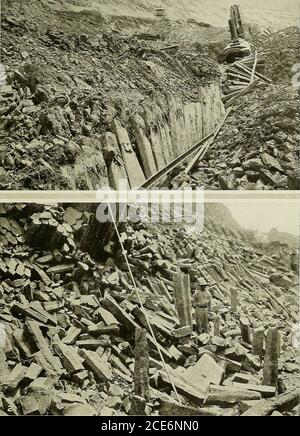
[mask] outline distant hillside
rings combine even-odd
[[[190,0],[187,2],[183,0],[75,0],[55,0],[50,2],[43,0],[50,7],[66,8],[74,10],[79,10],[83,8],[98,11],[106,15],[124,15],[145,18],[151,18],[156,8],[165,8],[168,17],[172,19],[193,18],[199,21],[208,23],[215,26],[227,26],[230,5],[234,4],[235,0]],[[280,28],[298,24],[299,13],[300,9],[299,4],[299,0],[239,0],[241,11],[245,21],[273,27]]]
[[[244,230],[235,220],[232,215],[230,211],[224,204],[220,203],[207,203],[205,206],[205,217],[211,219],[215,224],[220,225],[229,229],[235,232],[239,233]]]
[[[270,242],[277,242],[286,243],[293,246],[298,244],[298,240],[297,236],[294,235],[289,233],[283,232],[279,232],[276,228],[272,228],[267,235],[267,240]]]

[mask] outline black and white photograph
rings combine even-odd
[[[202,416],[300,416],[300,285],[299,281],[300,219],[300,176],[299,153],[300,131],[300,0],[13,0],[0,0],[0,416],[60,416],[93,417],[92,432],[186,431],[199,433]]]
[[[96,221],[96,204],[0,204],[0,275],[1,279],[0,292],[0,415],[133,416],[296,416],[299,396],[299,353],[300,333],[298,320],[299,276],[299,205],[295,203],[264,203],[230,202],[224,203],[205,203],[203,227],[182,223],[121,223],[109,237],[105,224]]]
[[[2,0],[1,66],[0,113],[0,190],[94,190],[107,185],[117,190],[120,178],[127,178],[132,188],[148,185],[174,187],[185,185],[213,190],[299,190],[298,150],[299,134],[298,94],[300,82],[299,45],[299,18],[300,6],[298,0],[240,1],[238,6],[231,0],[104,0],[29,0]]]

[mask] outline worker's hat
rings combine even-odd
[[[198,280],[198,285],[203,286],[208,286],[212,284],[208,282],[202,277],[199,277],[201,278]]]

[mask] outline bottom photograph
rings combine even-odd
[[[154,223],[141,218],[134,223],[114,218],[103,224],[97,217],[97,204],[0,204],[0,415],[131,416],[296,416],[298,412],[300,379],[299,372],[300,329],[299,324],[299,208],[295,202],[232,201],[207,203],[203,206],[203,222],[164,220]]]

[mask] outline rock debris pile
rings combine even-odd
[[[271,33],[267,38],[256,37],[253,42],[257,45],[258,49],[263,51],[266,56],[266,67],[265,72],[268,77],[276,83],[291,83],[294,72],[292,67],[298,62],[299,52],[299,27],[290,27],[273,33]]]
[[[295,415],[298,398],[295,387],[299,380],[299,358],[295,344],[294,326],[298,308],[298,278],[290,264],[290,246],[281,243],[275,250],[273,244],[258,242],[228,217],[228,212],[215,205],[207,206],[205,228],[202,234],[192,226],[152,225],[128,225],[121,234],[144,308],[140,304],[117,241],[111,241],[106,247],[107,259],[99,262],[80,249],[82,239],[89,226],[93,211],[88,207],[25,205],[1,205],[0,210],[0,344],[0,415],[126,415],[141,412],[147,415],[169,414],[210,415],[215,416],[248,414]],[[208,331],[201,334],[195,333],[195,326],[185,323],[183,305],[187,295],[201,277],[211,284],[212,304]],[[179,397],[173,392],[146,319],[151,325]],[[226,217],[222,225],[215,217],[216,212]]]

